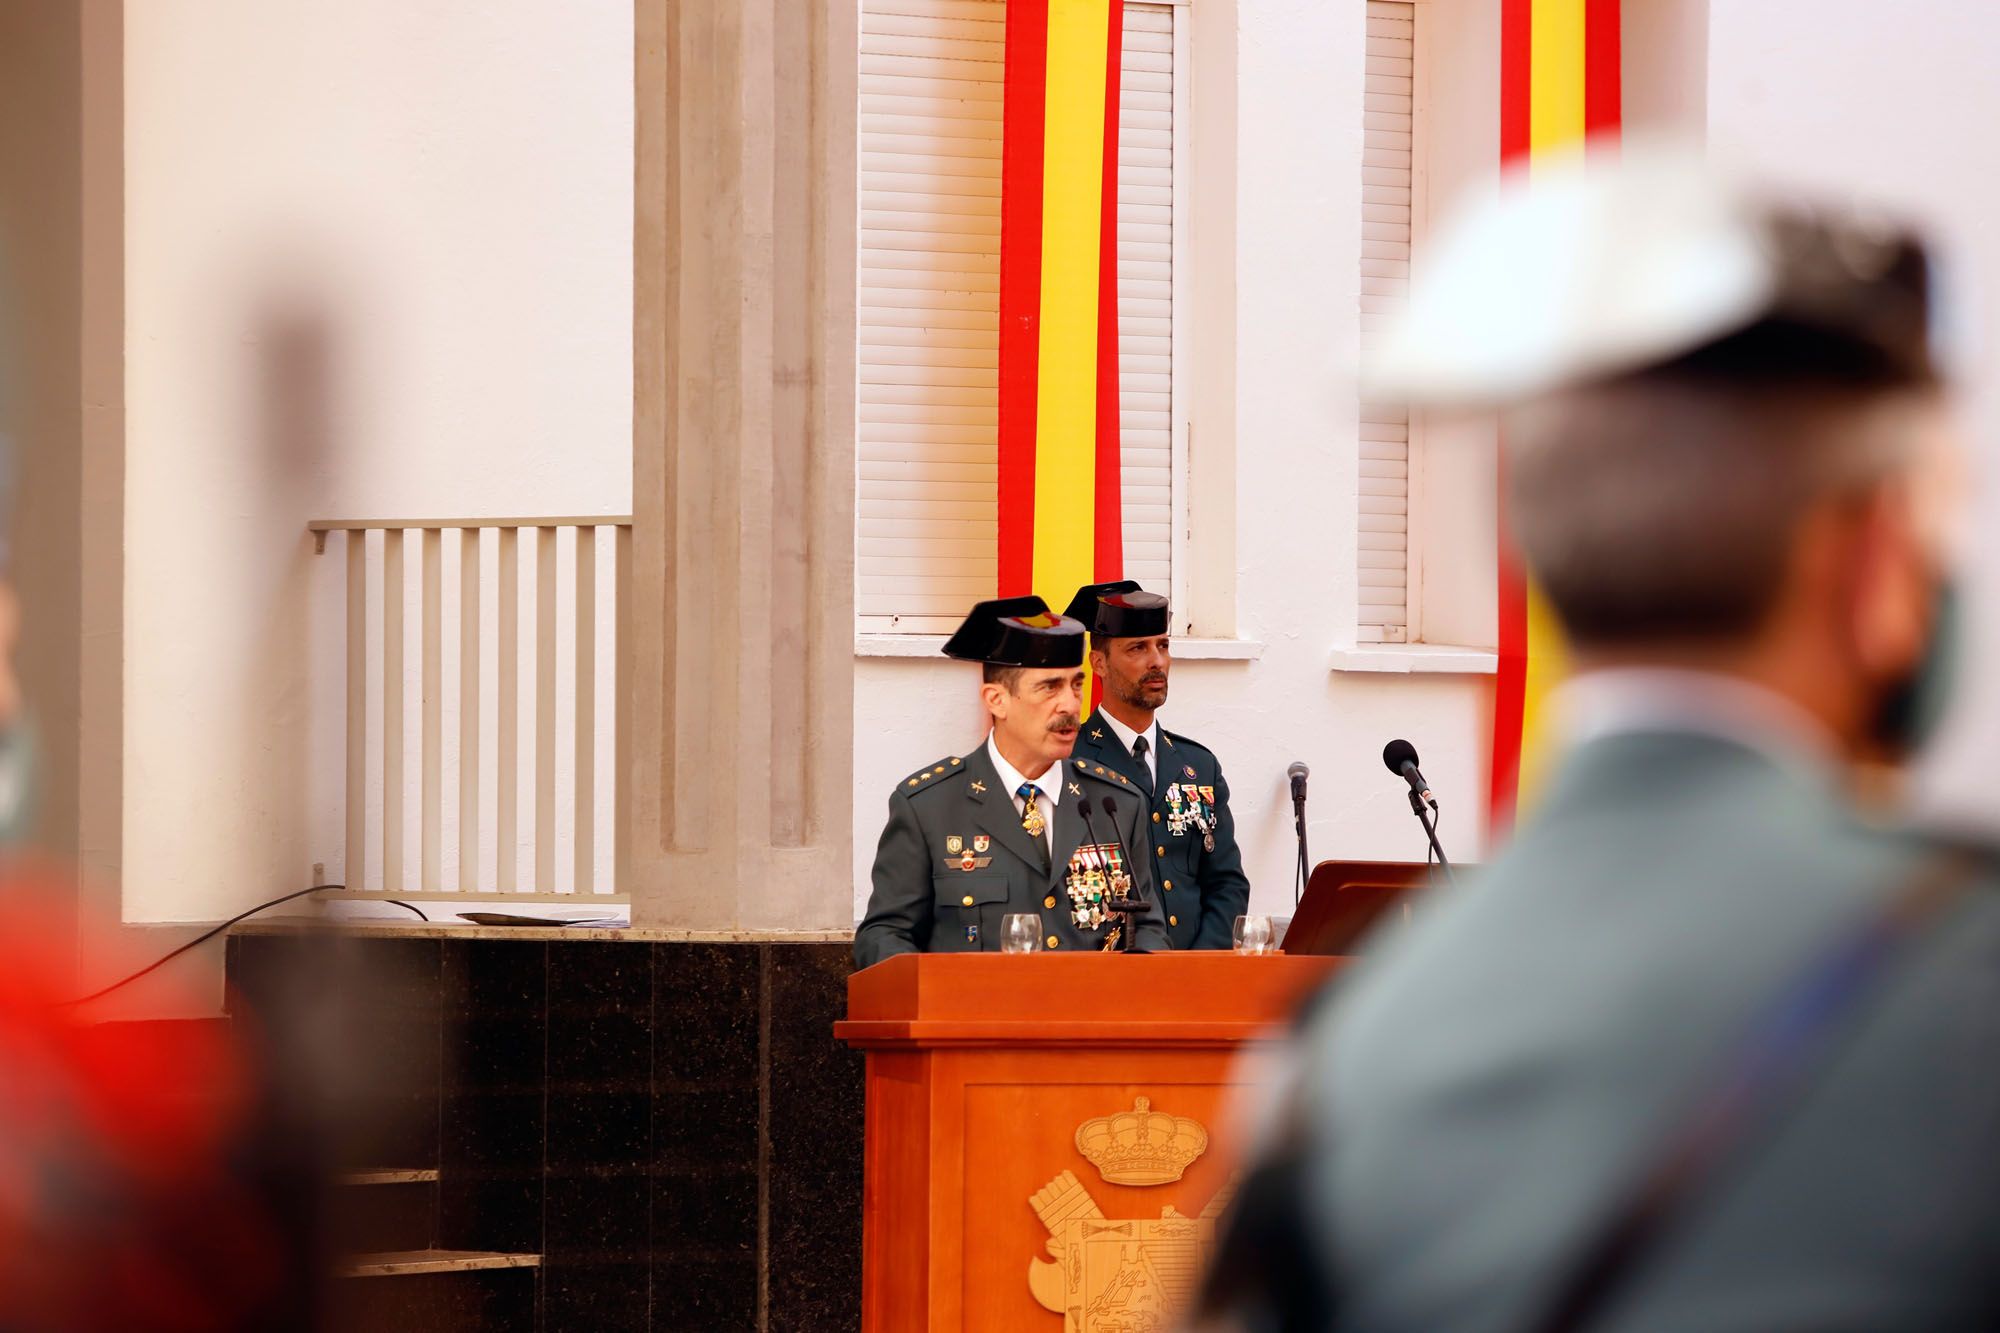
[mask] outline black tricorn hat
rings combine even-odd
[[[1064,614],[1079,621],[1094,635],[1100,637],[1149,637],[1168,633],[1171,619],[1168,599],[1158,594],[1145,592],[1135,580],[1124,580],[1083,586],[1077,591]]]
[[[1083,660],[1084,626],[1071,619],[1054,615],[1039,596],[1026,596],[977,602],[941,650],[950,657],[1002,666],[1061,668],[1080,666]]]

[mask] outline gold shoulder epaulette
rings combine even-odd
[[[962,767],[963,761],[958,757],[951,757],[937,761],[934,765],[919,770],[904,781],[903,790],[908,791],[923,788],[938,779]]]
[[[1079,773],[1090,775],[1129,788],[1131,784],[1128,779],[1115,770],[1077,758],[1073,764]]]

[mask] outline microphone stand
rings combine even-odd
[[[1310,873],[1310,860],[1308,855],[1305,813],[1305,795],[1301,792],[1295,794],[1293,799],[1298,853],[1298,872],[1295,893],[1295,908],[1300,904]]]
[[[1408,794],[1413,813],[1417,816],[1425,831],[1431,852],[1435,854],[1439,865],[1443,868],[1449,881],[1455,884],[1455,873],[1436,835],[1436,822],[1432,811],[1436,810],[1434,800],[1429,802],[1430,810],[1426,809],[1425,794],[1412,787]]]

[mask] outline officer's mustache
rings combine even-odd
[[[1165,685],[1169,679],[1164,672],[1146,674],[1139,682],[1141,686]]]
[[[1069,714],[1056,716],[1050,723],[1047,729],[1051,732],[1074,730],[1079,726],[1079,719],[1077,715]]]

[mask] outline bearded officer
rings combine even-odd
[[[1157,865],[1169,935],[1175,949],[1226,949],[1232,947],[1234,919],[1247,910],[1249,891],[1229,805],[1229,790],[1215,754],[1199,742],[1161,727],[1155,717],[1167,698],[1171,662],[1170,609],[1166,597],[1144,591],[1135,580],[1088,585],[1078,590],[1065,613],[1088,628],[1091,668],[1103,685],[1103,701],[1083,724],[1077,755],[1120,773],[1150,798],[1151,851]]]
[[[1004,915],[1029,912],[1039,918],[1041,947],[1052,950],[1099,950],[1124,946],[1121,922],[1106,909],[1113,885],[1127,878],[1145,906],[1136,919],[1138,950],[1168,949],[1156,881],[1146,857],[1146,802],[1127,778],[1096,759],[1072,758],[1082,709],[1084,629],[1072,620],[1053,615],[1038,596],[979,602],[943,648],[946,656],[983,663],[981,696],[991,723],[986,743],[966,755],[941,759],[905,779],[890,796],[889,817],[876,852],[869,909],[857,930],[853,956],[861,968],[898,953],[998,951]]]

